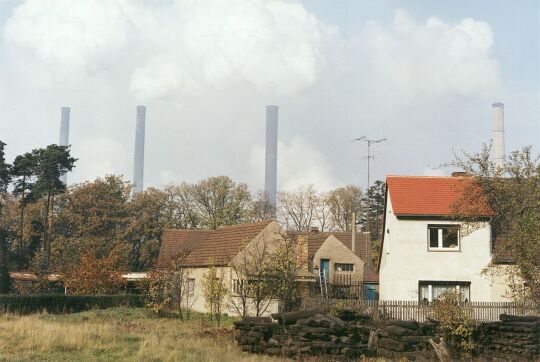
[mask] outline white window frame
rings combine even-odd
[[[461,229],[459,224],[428,224],[427,231],[427,243],[428,251],[446,251],[444,252],[453,251],[461,251]],[[457,228],[457,247],[443,247],[443,228]],[[432,247],[430,237],[431,239],[431,229],[438,229],[438,247]]]
[[[354,263],[334,263],[334,271],[340,273],[354,273],[355,269],[355,267]],[[338,270],[338,265],[348,265],[352,266],[352,270]]]
[[[463,295],[469,303],[470,302],[471,290],[471,283],[467,281],[419,281],[418,291],[419,301],[422,302],[422,294],[421,292],[422,286],[427,286],[428,292],[428,296],[427,298],[428,302],[432,302],[434,298],[433,297],[434,293],[433,292],[433,286],[440,286],[455,287],[457,292],[461,292],[461,287],[463,286],[468,288],[468,295]]]

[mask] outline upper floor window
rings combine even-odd
[[[354,270],[354,264],[346,263],[335,263],[335,271],[338,272],[353,272]]]
[[[428,250],[433,251],[441,250],[456,251],[460,249],[460,240],[459,225],[428,225]]]

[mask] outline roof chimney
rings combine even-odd
[[[135,144],[134,156],[133,185],[133,194],[135,194],[143,191],[144,163],[145,130],[145,124],[146,106],[137,106],[136,121]]]
[[[317,233],[319,232],[319,228],[315,226],[316,227],[311,227],[310,230],[311,233]]]
[[[454,171],[456,172],[452,172],[451,176],[454,177],[465,177],[470,176],[467,172],[463,171]]]
[[[69,137],[70,115],[70,107],[61,107],[61,122],[60,127],[59,146],[69,146]],[[60,181],[67,185],[67,174],[63,174],[60,178]]]
[[[351,240],[351,249],[354,254],[356,251],[356,213],[354,212],[352,213],[351,228],[351,233],[352,231]]]
[[[271,209],[271,214],[275,216],[276,211],[277,177],[277,155],[278,133],[278,113],[279,107],[275,105],[268,105],[266,108],[266,144],[265,167],[265,197],[267,202],[269,202]]]
[[[497,102],[492,104],[493,116],[492,145],[493,149],[493,161],[496,167],[502,169],[504,166],[505,153],[504,136],[504,104],[500,102]]]

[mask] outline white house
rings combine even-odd
[[[380,284],[379,291],[381,300],[433,301],[442,291],[449,289],[459,290],[468,301],[506,301],[505,288],[501,286],[501,281],[495,281],[481,274],[482,269],[487,266],[492,258],[492,239],[490,219],[492,213],[488,205],[478,208],[474,216],[479,221],[473,226],[455,218],[454,206],[473,178],[464,176],[438,177],[410,176],[388,176],[386,184],[386,196],[383,240],[380,254],[379,271]]]

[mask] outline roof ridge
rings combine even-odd
[[[204,232],[213,232],[216,230],[210,229],[191,229],[173,228],[167,228],[163,230],[165,231],[184,232],[193,232],[197,233]]]
[[[233,228],[237,228],[253,226],[258,225],[268,224],[275,220],[264,220],[260,221],[248,223],[244,223],[231,225],[224,225],[220,226],[216,229],[214,230],[219,230]]]
[[[455,179],[466,178],[470,180],[471,176],[454,176],[448,175],[440,176],[432,175],[434,176],[424,175],[387,175],[386,178],[428,178],[435,179],[433,178],[450,179]]]

